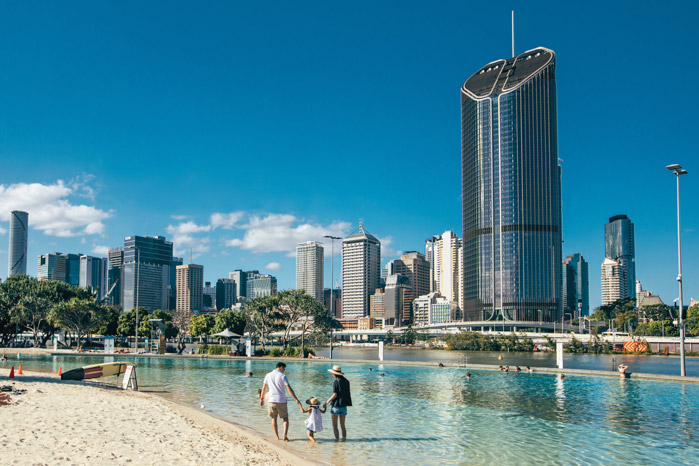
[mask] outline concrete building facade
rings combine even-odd
[[[191,321],[191,317],[194,312],[202,311],[203,306],[203,266],[194,264],[186,264],[176,266],[177,293],[176,310],[175,320],[177,325],[187,328]]]
[[[380,284],[381,273],[380,268],[381,259],[380,242],[377,238],[364,230],[363,222],[360,222],[358,231],[344,239],[342,245],[342,319],[356,319],[368,316],[370,308],[370,296]]]
[[[322,243],[313,241],[309,241],[298,244],[296,250],[296,288],[305,290],[306,293],[322,303],[323,299],[324,279],[324,248]]]

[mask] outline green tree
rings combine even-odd
[[[173,316],[168,312],[164,311],[160,309],[156,309],[153,313],[149,315],[148,324],[152,327],[152,323],[150,323],[150,319],[160,319],[165,327],[164,335],[168,339],[172,339],[177,337],[179,333],[179,329],[173,324]]]
[[[119,317],[117,329],[117,335],[124,337],[130,337],[134,336],[136,323],[136,315],[137,311],[134,307],[132,310],[123,314]],[[138,327],[138,337],[150,337],[151,327],[149,320],[151,318],[148,311],[142,307],[138,307],[138,318],[139,322]]]
[[[304,343],[306,335],[312,330],[318,332],[325,333],[329,331],[332,324],[332,320],[329,312],[324,305],[314,298],[307,294],[302,290],[285,290],[276,295],[278,299],[277,304],[280,319],[283,326],[283,345],[285,349],[292,339],[290,335],[293,330],[298,331],[301,333],[293,339],[301,339],[301,354],[304,358]]]
[[[412,324],[409,324],[408,326],[402,329],[401,337],[404,344],[412,344],[416,340],[417,334],[417,333],[413,328]]]
[[[278,299],[277,295],[254,298],[247,303],[245,309],[248,331],[259,337],[263,351],[266,351],[265,345],[267,337],[270,333],[282,330],[283,326],[280,314],[278,310]]]
[[[593,320],[613,321],[617,329],[622,329],[628,321],[631,323],[632,327],[635,327],[637,323],[637,318],[634,299],[621,299],[612,303],[598,307],[591,318]]]
[[[215,323],[215,316],[208,314],[203,314],[201,315],[196,315],[192,316],[190,325],[189,326],[189,332],[192,337],[198,337],[207,336],[211,334]]]
[[[687,308],[687,317],[685,323],[686,333],[691,336],[699,336],[699,305],[695,305]]]
[[[107,312],[107,308],[99,304],[92,299],[79,298],[75,297],[52,308],[50,319],[58,326],[76,334],[78,346],[80,345],[81,338],[97,328],[103,323]]]
[[[119,319],[121,315],[121,306],[107,306],[103,322],[96,330],[95,333],[105,336],[116,336],[118,332]]]
[[[245,313],[241,311],[225,310],[221,310],[216,314],[214,327],[213,328],[213,334],[218,333],[227,329],[242,336],[244,334],[246,325],[246,318]]]
[[[15,324],[21,329],[30,331],[33,335],[35,346],[45,346],[46,342],[52,337],[56,330],[49,317],[53,307],[74,297],[85,299],[91,299],[89,292],[69,285],[65,283],[54,281],[40,281],[34,278],[23,275],[16,275],[7,279],[4,283],[0,284],[2,291],[4,306],[9,312],[11,323]]]

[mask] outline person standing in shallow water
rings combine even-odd
[[[283,441],[289,441],[288,436],[288,429],[289,425],[287,403],[285,392],[285,388],[302,409],[301,404],[290,385],[286,376],[284,373],[286,364],[282,362],[278,362],[274,370],[268,373],[265,377],[262,388],[258,392],[260,406],[264,406],[264,399],[266,391],[269,387],[268,410],[268,414],[272,421],[273,432],[276,440],[279,440],[278,430],[277,417],[281,418],[283,422]]]
[[[347,407],[352,406],[350,390],[350,382],[345,378],[340,366],[333,366],[333,369],[328,369],[335,377],[333,384],[333,393],[323,406],[325,408],[329,403],[331,406],[331,417],[335,439],[339,440],[338,420],[342,435],[342,440],[346,439],[345,418],[347,414]]]

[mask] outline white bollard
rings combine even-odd
[[[563,342],[557,342],[556,344],[556,348],[557,366],[559,369],[563,369],[564,364],[563,363]]]

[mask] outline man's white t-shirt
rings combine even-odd
[[[289,385],[287,377],[280,371],[275,369],[266,375],[263,383],[267,385],[269,389],[268,402],[273,403],[286,403],[285,386]]]

